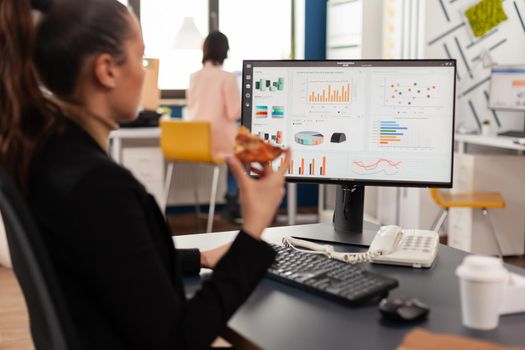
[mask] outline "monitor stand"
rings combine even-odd
[[[498,136],[504,136],[518,138],[525,138],[525,124],[524,126],[524,130],[512,130],[499,133],[498,132]]]
[[[307,230],[298,234],[293,234],[294,237],[301,238],[310,239],[324,242],[348,244],[363,246],[369,246],[373,240],[378,230],[378,226],[367,222],[363,222],[365,187],[360,185],[338,185],[336,188],[336,203],[333,221],[333,228],[322,232],[310,232]]]

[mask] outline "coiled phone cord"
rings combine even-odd
[[[297,251],[312,254],[323,255],[331,259],[342,261],[347,263],[354,264],[373,261],[373,259],[382,255],[382,251],[370,251],[359,253],[350,253],[336,252],[332,246],[327,244],[323,245],[304,240],[298,239],[291,237],[284,237],[282,240],[284,246],[289,247]]]

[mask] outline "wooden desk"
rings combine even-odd
[[[30,333],[26,307],[24,299],[16,277],[11,269],[0,267],[0,349],[5,350],[32,350],[34,349]]]

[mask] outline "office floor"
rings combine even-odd
[[[174,235],[181,235],[197,233],[205,231],[207,220],[207,214],[202,214],[201,218],[198,221],[195,213],[191,213],[187,214],[167,214],[167,220],[173,234]],[[317,208],[298,208],[297,224],[308,224],[317,222]],[[231,223],[221,216],[220,209],[215,218],[212,232],[217,232],[237,230],[242,226]],[[287,225],[287,216],[285,215],[286,211],[280,211],[271,226],[283,226]]]
[[[29,330],[27,314],[25,303],[20,289],[12,270],[6,268],[0,267],[0,349],[5,350],[34,350]]]

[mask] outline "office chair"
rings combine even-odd
[[[438,214],[432,226],[433,231],[439,232],[448,214],[450,208],[478,208],[482,210],[482,214],[486,217],[489,224],[492,235],[497,246],[500,258],[502,255],[502,246],[492,220],[488,211],[489,208],[505,208],[505,202],[500,193],[494,192],[451,193],[443,192],[436,188],[429,188],[430,193],[432,198],[436,204],[443,208],[442,212]]]
[[[0,166],[0,211],[2,212],[14,271],[22,288],[29,313],[32,337],[36,349],[73,350],[81,349],[69,313],[64,304],[65,300],[49,256],[29,211],[14,184]]]
[[[218,186],[219,174],[219,165],[223,163],[223,160],[214,158],[212,153],[211,144],[211,126],[209,122],[205,121],[185,121],[179,120],[163,119],[160,124],[161,126],[161,148],[165,158],[168,163],[166,173],[164,188],[164,204],[167,205],[168,198],[174,166],[174,162],[184,162],[197,165],[212,166],[213,170],[210,203],[206,232],[212,232],[216,198]],[[200,217],[200,205],[198,196],[197,177],[197,170],[194,166],[194,177],[193,175],[195,201],[197,216]]]

